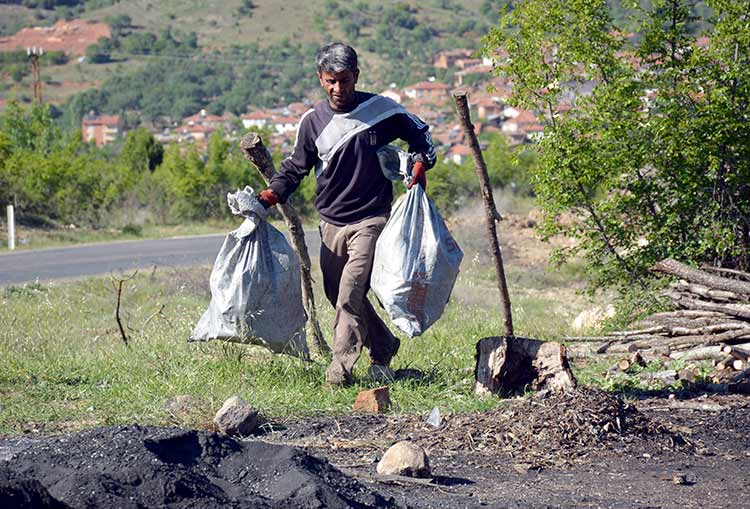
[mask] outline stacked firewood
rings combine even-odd
[[[706,267],[701,270],[695,269],[671,259],[665,259],[655,265],[654,270],[677,278],[663,294],[673,302],[676,309],[672,311],[656,313],[639,322],[633,330],[614,332],[600,338],[603,342],[596,352],[627,355],[612,369],[627,370],[636,364],[642,364],[654,360],[663,360],[668,366],[676,360],[688,367],[679,372],[670,370],[660,374],[650,374],[666,381],[682,378],[693,382],[696,369],[690,369],[691,364],[700,361],[711,361],[715,370],[710,376],[711,384],[735,384],[750,378],[750,308],[750,273],[729,269]]]

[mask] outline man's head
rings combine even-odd
[[[354,106],[356,97],[355,88],[359,75],[357,55],[353,48],[342,43],[334,43],[321,48],[317,55],[317,70],[320,83],[326,93],[329,103],[334,110],[341,111],[348,111]]]

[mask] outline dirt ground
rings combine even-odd
[[[687,400],[669,399],[667,394],[645,395],[630,406],[608,394],[585,390],[577,396],[514,400],[500,410],[476,415],[446,416],[438,430],[424,423],[426,416],[378,417],[355,416],[337,419],[288,423],[284,430],[271,433],[264,439],[295,444],[316,455],[323,456],[347,474],[391,497],[403,506],[416,508],[533,507],[746,507],[750,489],[750,427],[749,400],[744,396],[682,394]],[[435,477],[427,484],[400,479],[384,482],[374,475],[376,462],[391,443],[407,438],[427,448]]]
[[[605,392],[584,388],[570,395],[510,399],[501,409],[477,414],[443,415],[438,429],[426,423],[426,415],[357,415],[264,423],[257,435],[238,441],[209,432],[135,426],[100,428],[54,436],[25,436],[0,439],[0,506],[5,507],[367,507],[450,508],[501,507],[745,507],[750,490],[750,420],[748,399],[742,396],[682,394],[673,399],[664,394],[635,395],[638,399],[626,400]],[[380,478],[375,471],[377,462],[388,447],[399,440],[411,440],[428,450],[433,475],[430,479]]]

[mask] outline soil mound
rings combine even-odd
[[[394,502],[368,490],[355,480],[346,476],[325,461],[291,447],[260,442],[242,442],[214,433],[173,429],[134,426],[97,428],[77,433],[12,443],[13,450],[0,461],[0,507],[108,507],[131,508],[154,507],[181,508],[266,508],[289,507],[305,508],[392,507]],[[10,447],[0,439],[0,449]],[[14,503],[2,504],[6,499]]]

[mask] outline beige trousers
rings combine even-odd
[[[320,226],[321,242],[320,262],[326,296],[335,309],[333,340],[333,360],[326,373],[327,381],[334,383],[351,382],[351,372],[362,352],[363,346],[368,348],[372,364],[388,365],[398,350],[400,342],[388,329],[376,312],[367,298],[376,242],[387,220],[387,216],[376,216],[351,225],[338,226],[322,221]]]

